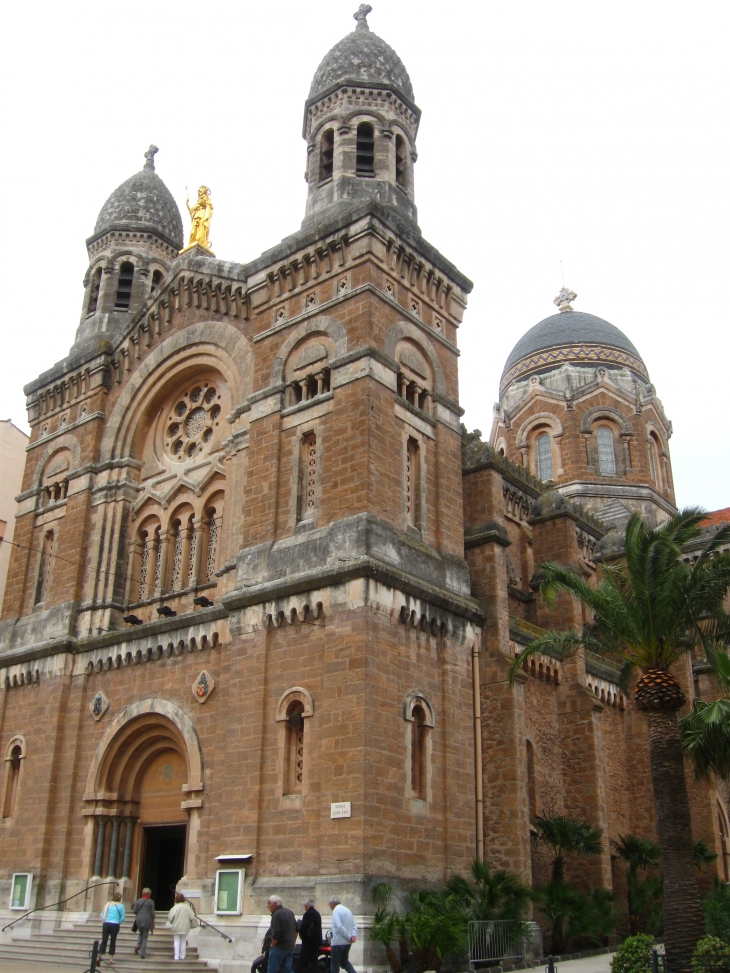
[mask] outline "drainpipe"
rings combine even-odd
[[[479,641],[475,638],[472,649],[473,705],[475,744],[475,775],[476,797],[476,856],[479,861],[484,861],[483,786],[481,719],[480,684],[479,663]]]

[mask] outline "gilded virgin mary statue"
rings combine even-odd
[[[211,192],[207,186],[200,186],[196,202],[191,206],[189,199],[185,199],[192,221],[189,243],[181,252],[185,252],[198,246],[212,254],[211,245],[209,239],[210,222],[214,208],[210,198]]]

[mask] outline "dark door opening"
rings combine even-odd
[[[187,825],[177,825],[144,827],[144,839],[143,878],[142,887],[150,887],[157,911],[170,910],[174,903],[174,895],[175,887],[184,872]]]

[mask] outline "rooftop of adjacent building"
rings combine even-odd
[[[717,510],[708,512],[707,516],[702,520],[702,526],[718,525],[723,524],[730,523],[730,507],[726,507]]]

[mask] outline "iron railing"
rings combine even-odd
[[[520,961],[524,958],[525,934],[525,927],[523,923],[513,920],[491,920],[489,921],[470,921],[468,927],[469,969],[475,971],[480,966],[492,965],[500,960],[509,960]]]
[[[64,905],[72,899],[96,887],[108,885],[119,885],[119,880],[109,880],[90,885],[78,892],[62,900],[47,906],[46,905],[35,908],[20,916],[2,928],[1,932],[4,932],[20,921],[25,919],[31,914],[42,911],[50,911],[54,909],[58,906]]]

